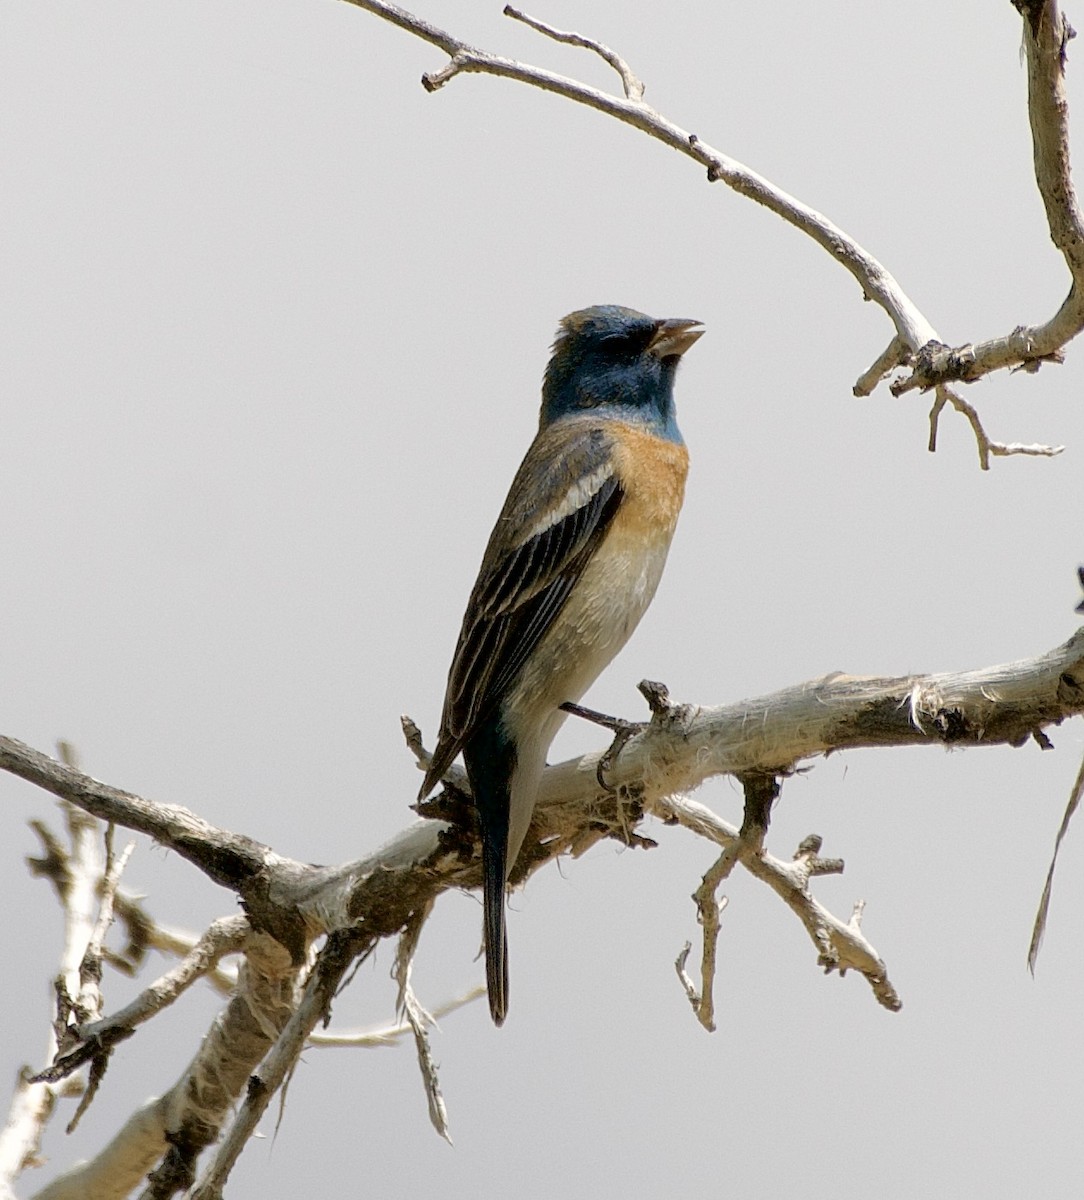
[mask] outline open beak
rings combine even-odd
[[[656,332],[648,346],[648,351],[659,359],[682,356],[705,332],[702,322],[689,319],[667,319],[658,322]]]

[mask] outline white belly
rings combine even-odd
[[[512,797],[507,861],[511,870],[527,830],[551,742],[568,715],[557,707],[567,701],[576,702],[626,643],[654,596],[663,571],[673,528],[658,529],[646,548],[636,529],[627,533],[618,526],[611,531],[578,581],[559,619],[538,646],[517,685],[502,706],[505,725],[516,737],[518,758],[511,784]]]

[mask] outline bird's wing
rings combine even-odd
[[[612,438],[598,423],[567,422],[539,434],[522,463],[490,539],[468,606],[450,671],[438,743],[422,789],[423,797],[439,781],[459,752],[505,696],[527,659],[556,619],[621,504],[623,493],[613,462]]]

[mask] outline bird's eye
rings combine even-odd
[[[604,335],[599,341],[600,346],[608,357],[620,357],[637,354],[645,347],[646,339],[640,335],[638,331],[624,331]]]

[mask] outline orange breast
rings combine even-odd
[[[613,458],[625,497],[616,518],[624,531],[653,539],[662,533],[668,542],[673,532],[683,500],[688,468],[688,452],[685,447],[653,436],[634,426],[623,425],[614,440]]]

